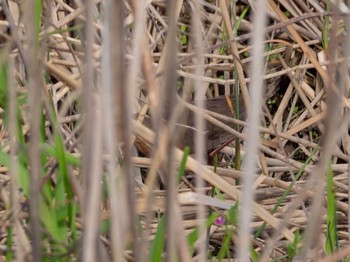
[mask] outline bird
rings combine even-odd
[[[232,136],[224,130],[208,121],[205,121],[205,133],[206,149],[210,151],[214,149],[220,145],[228,140]],[[219,96],[215,97],[206,99],[205,104],[205,109],[210,111],[221,115],[235,118],[235,112],[231,112],[231,110],[229,106],[225,96]],[[187,128],[184,134],[182,147],[189,146],[192,150],[194,147],[195,136],[197,131],[193,128]],[[239,96],[239,120],[245,120],[246,114],[242,96]],[[189,112],[188,116],[187,125],[191,127],[195,127],[195,113]],[[235,97],[230,95],[230,99],[235,106]]]
[[[191,112],[189,109],[185,109],[185,112],[181,115],[183,115],[185,119],[180,119],[176,127],[176,133],[178,138],[175,144],[178,148],[182,149],[186,146],[190,147],[192,153],[194,150],[194,144],[196,132],[200,132],[195,129],[195,113]],[[210,121],[205,121],[205,131],[204,131],[206,147],[207,151],[213,150],[231,137],[226,131],[209,122]],[[218,97],[208,98],[205,101],[205,109],[225,116],[231,117],[235,117],[232,112],[228,104],[225,96],[216,96]],[[245,120],[246,116],[246,111],[244,105],[242,96],[239,97],[239,120]],[[143,153],[147,155],[150,152],[143,152],[145,151],[149,151],[141,141],[136,141],[136,147]],[[152,129],[151,124],[150,118],[145,118],[144,125]],[[229,97],[233,104],[235,104],[235,99],[234,95]]]

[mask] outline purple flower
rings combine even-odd
[[[215,222],[214,220],[215,225],[220,226],[224,225],[225,224],[225,220],[224,216],[219,216],[219,217],[215,219]]]

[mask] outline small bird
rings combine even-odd
[[[185,109],[184,115],[186,119],[180,119],[176,130],[178,137],[176,144],[178,148],[183,148],[188,145],[193,153],[196,132],[199,132],[195,128],[195,114],[187,109]],[[212,150],[228,140],[231,136],[227,132],[213,124],[205,120],[205,133],[206,147],[208,151]],[[234,117],[226,100],[226,96],[217,96],[219,97],[210,98],[205,101],[205,109],[225,116]],[[240,120],[244,120],[246,117],[244,105],[242,97],[240,95],[239,102],[239,106]],[[144,123],[147,127],[151,128],[151,122],[149,118],[144,119]],[[231,96],[230,95],[230,99],[234,105],[235,103],[235,97]],[[142,143],[141,144],[136,147],[141,147]],[[140,151],[144,151],[144,145],[142,150]]]
[[[232,136],[221,128],[213,124],[208,121],[205,121],[205,126],[206,147],[208,151],[215,149],[217,147],[224,142],[225,142]],[[206,100],[205,105],[206,110],[207,110],[226,116],[231,117],[235,117],[232,112],[228,104],[225,96],[218,96]],[[183,146],[188,146],[193,149],[194,145],[196,131],[193,127],[195,127],[195,115],[193,112],[189,112],[188,117],[187,125],[193,128],[187,128],[184,134],[183,142]],[[240,95],[239,102],[239,119],[244,121],[246,117],[243,99]],[[230,96],[230,101],[231,99],[233,105],[235,105],[235,97]]]

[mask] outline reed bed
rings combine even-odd
[[[23,2],[8,0],[1,3],[0,103],[0,261],[332,261],[350,261],[349,161],[350,147],[349,122],[349,61],[350,57],[349,8],[347,1],[276,0],[256,1],[188,1],[30,0]]]

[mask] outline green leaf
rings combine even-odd
[[[181,25],[180,30],[182,33],[180,37],[180,38],[181,45],[186,45],[187,43],[187,35],[185,33],[187,29],[187,26],[185,25]]]

